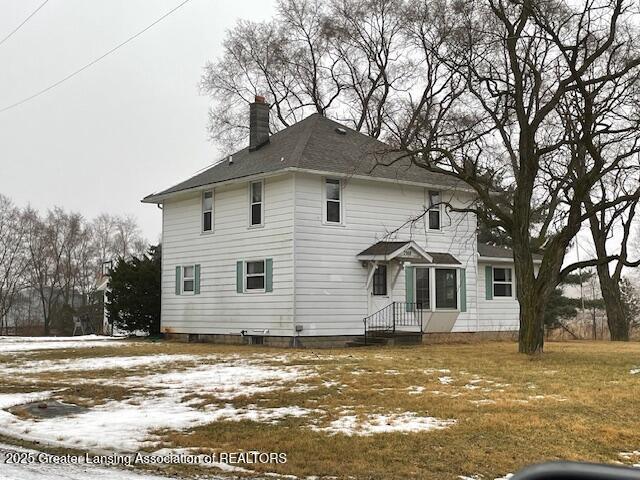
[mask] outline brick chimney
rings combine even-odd
[[[257,150],[265,144],[269,142],[269,104],[265,102],[265,97],[256,95],[254,103],[250,103],[250,116],[249,120],[250,124],[250,141],[249,150],[252,151]]]

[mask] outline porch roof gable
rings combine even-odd
[[[414,241],[382,241],[374,244],[361,252],[356,256],[358,260],[365,261],[389,261],[397,258],[401,258],[419,263],[438,264],[455,265],[460,263],[454,256],[448,253],[427,252]]]

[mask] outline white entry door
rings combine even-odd
[[[389,305],[392,301],[391,288],[389,284],[390,268],[386,263],[378,265],[373,277],[367,293],[369,298],[368,305],[368,314],[370,315],[379,311]]]

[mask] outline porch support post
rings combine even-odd
[[[368,291],[371,285],[372,280],[376,269],[378,265],[377,261],[372,261],[370,264],[370,270],[369,270],[367,279],[366,284],[366,290]]]

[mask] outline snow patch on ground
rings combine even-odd
[[[495,400],[487,399],[482,399],[478,400],[472,400],[469,402],[477,406],[495,404],[496,402]]]
[[[640,367],[635,367],[630,370],[630,374],[634,375],[636,374],[640,374]]]
[[[439,382],[444,385],[449,384],[450,384],[453,382],[453,378],[449,376],[443,376],[438,378]]]
[[[424,392],[427,389],[423,386],[411,386],[406,388],[407,392],[411,395],[418,395]]]
[[[619,457],[626,461],[627,462],[636,462],[631,465],[635,468],[640,468],[640,451],[636,450],[635,451],[625,452],[623,452],[619,453]]]
[[[0,354],[55,349],[80,348],[88,348],[110,346],[120,346],[128,344],[111,337],[106,337],[94,335],[83,335],[85,336],[67,337],[8,337],[4,336],[0,337]]]
[[[422,417],[413,412],[406,412],[397,414],[370,414],[361,422],[356,415],[345,415],[331,422],[328,426],[324,427],[312,426],[313,431],[320,431],[332,434],[343,434],[349,436],[367,436],[375,434],[397,432],[405,433],[438,430],[450,427],[457,422],[453,419],[440,419],[433,417]]]
[[[50,397],[52,393],[51,391],[42,391],[44,392],[22,393],[14,393],[10,394],[4,393],[0,394],[0,422],[2,422],[3,416],[12,414],[2,411],[18,405],[44,400]]]
[[[252,405],[237,408],[232,405],[209,404],[203,396],[210,395],[224,401],[242,396],[264,393],[285,387],[293,382],[316,374],[315,370],[308,367],[278,366],[261,365],[255,362],[237,360],[232,363],[217,363],[168,372],[109,379],[87,380],[111,383],[131,387],[137,396],[126,400],[112,400],[74,415],[39,419],[18,417],[5,410],[13,406],[53,398],[53,392],[0,394],[0,434],[56,446],[94,450],[136,451],[147,446],[155,446],[159,439],[153,435],[156,430],[186,430],[206,424],[223,421],[252,421],[266,423],[275,423],[287,417],[302,417],[310,414],[312,410],[294,406],[275,408],[262,408]],[[171,362],[200,360],[206,358],[187,355],[161,355],[150,356],[71,359],[55,363],[43,362],[27,362],[26,371],[94,370],[104,368],[125,368]],[[62,345],[68,342],[58,341]]]
[[[296,367],[276,367],[252,364],[248,362],[236,362],[232,364],[224,363],[204,365],[184,370],[140,376],[133,376],[122,379],[118,383],[122,385],[134,387],[144,387],[172,392],[176,395],[201,394],[209,394],[225,400],[269,392],[277,388],[283,388],[286,383],[300,380],[315,375],[315,371]]]
[[[102,357],[70,359],[32,361],[22,363],[17,366],[5,369],[4,372],[9,373],[33,373],[52,372],[89,371],[113,369],[128,369],[137,367],[157,365],[165,363],[188,362],[200,361],[206,357],[194,355],[177,355],[159,354],[158,355],[107,357]]]
[[[5,411],[0,411],[0,433],[10,437],[40,442],[44,444],[69,448],[104,449],[125,452],[135,452],[145,447],[155,445],[159,439],[153,436],[154,431],[163,429],[184,430],[219,421],[238,421],[247,420],[268,423],[275,423],[288,416],[298,417],[308,415],[312,411],[296,406],[260,409],[254,405],[250,405],[245,408],[236,408],[231,405],[222,406],[210,405],[199,408],[197,399],[183,402],[172,396],[160,396],[150,398],[138,397],[124,401],[112,401],[75,415],[34,420],[19,418]],[[40,394],[9,399],[3,399],[2,405],[17,405],[27,401],[42,400],[49,392],[40,392]]]

